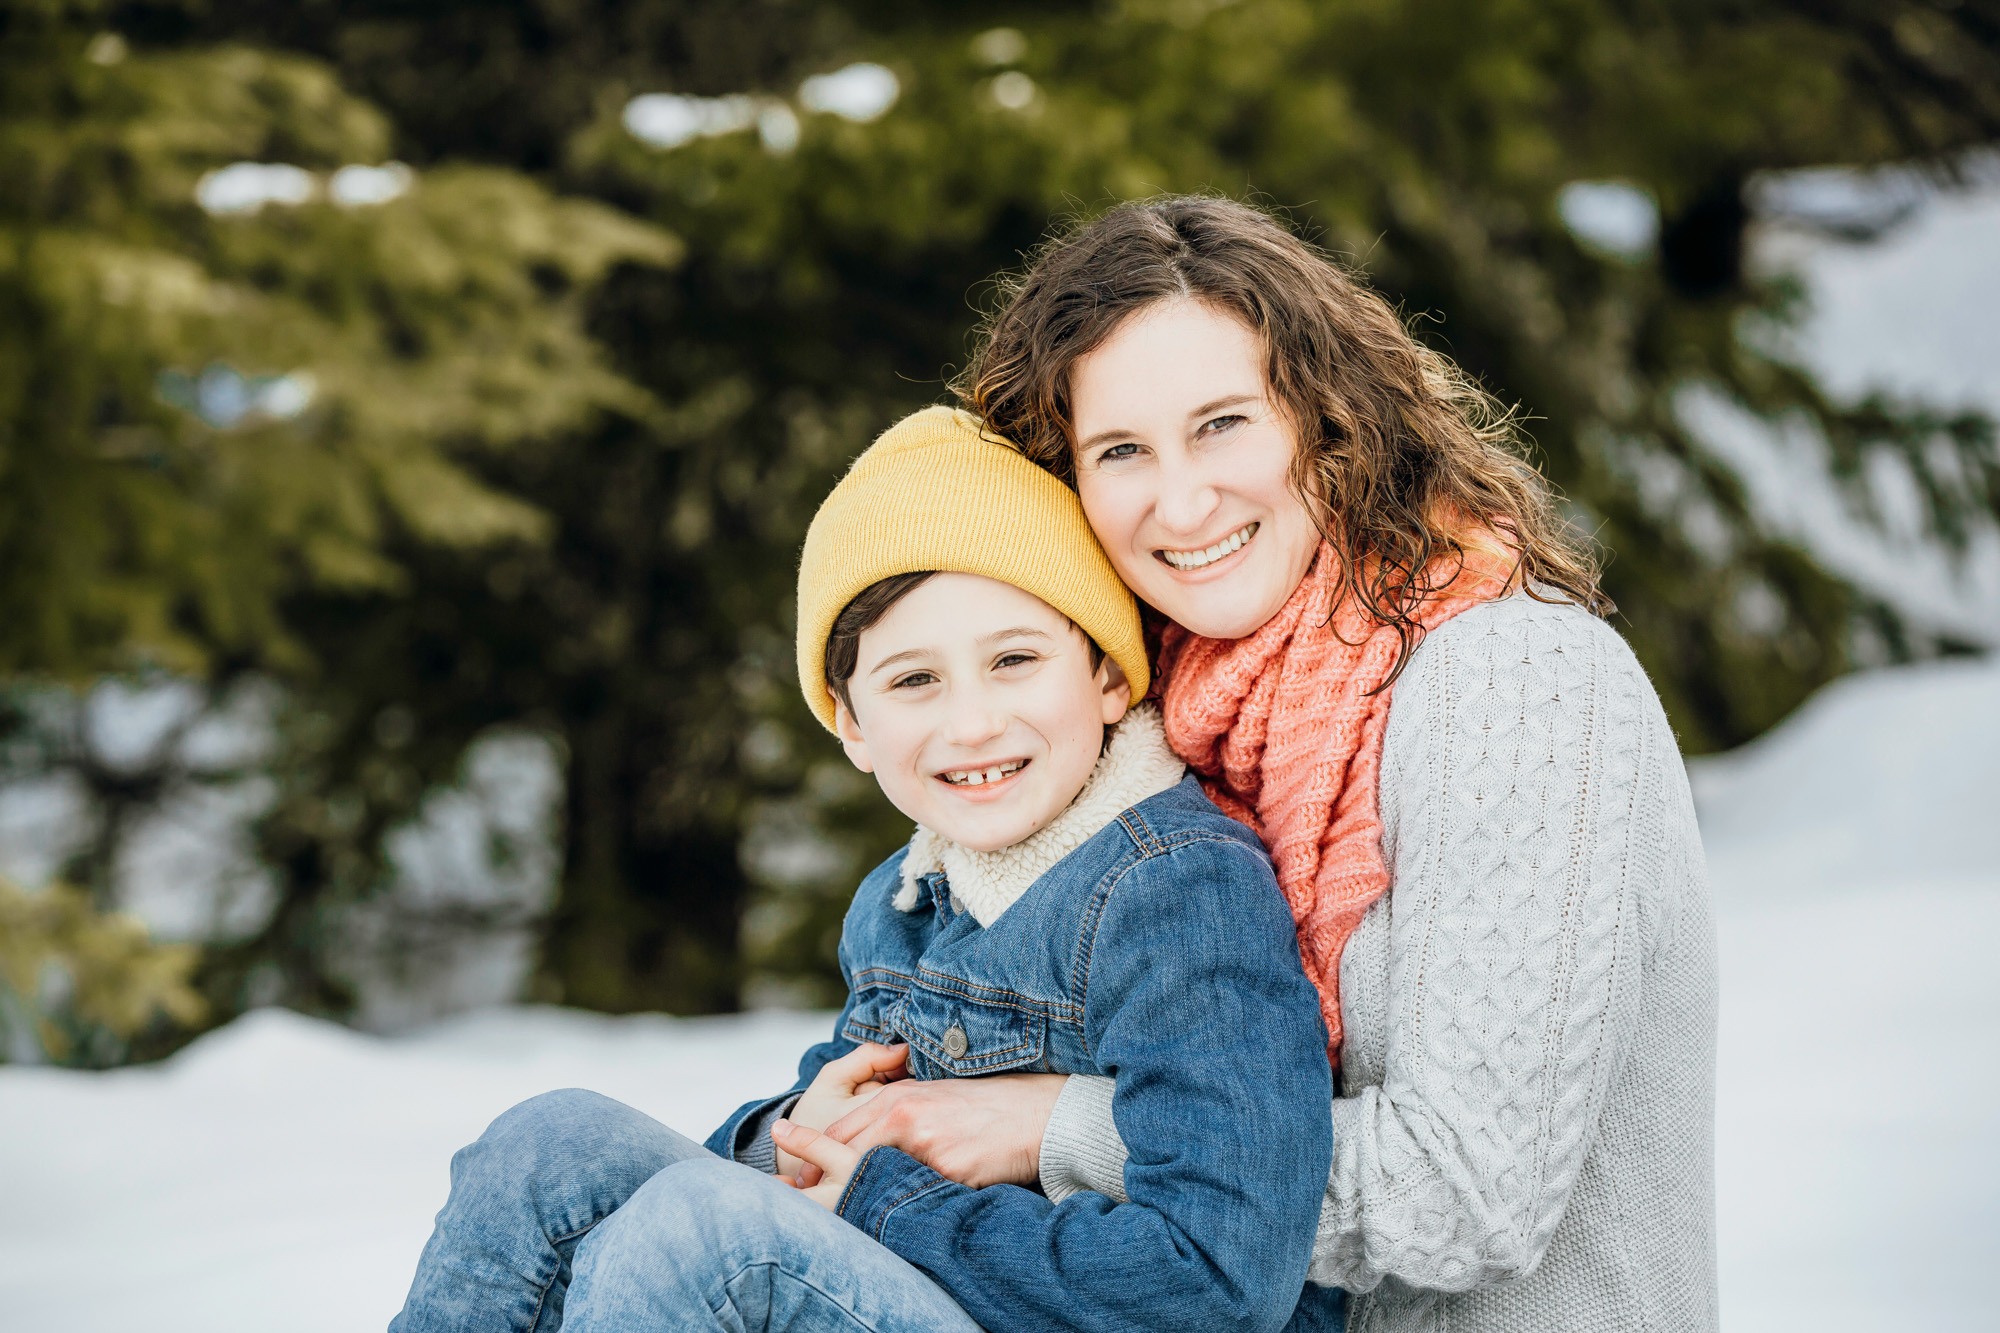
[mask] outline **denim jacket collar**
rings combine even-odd
[[[1081,793],[1051,823],[1017,844],[991,852],[974,851],[918,825],[901,869],[901,881],[892,903],[901,911],[914,911],[919,904],[920,878],[942,871],[955,904],[971,912],[982,927],[990,927],[1035,881],[1126,810],[1180,782],[1186,769],[1165,740],[1163,720],[1156,706],[1143,703],[1131,709],[1117,727]]]

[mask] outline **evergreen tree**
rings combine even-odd
[[[154,943],[142,923],[124,914],[100,912],[83,891],[60,883],[29,894],[0,878],[0,1059],[41,1058],[99,1067],[123,1060],[133,1037],[172,1023],[186,1028],[202,1020],[206,1007],[188,979],[198,960],[193,945]]]
[[[98,672],[171,670],[223,688],[247,671],[277,674],[301,700],[286,735],[318,736],[323,657],[286,608],[314,597],[406,597],[423,552],[529,550],[548,544],[553,525],[534,499],[481,481],[478,466],[508,452],[532,450],[600,418],[666,419],[655,399],[610,367],[584,325],[588,293],[611,268],[671,265],[680,249],[670,234],[602,204],[561,198],[519,171],[468,163],[415,172],[389,162],[390,123],[312,59],[235,46],[145,51],[106,26],[100,5],[11,1],[0,12],[0,246],[0,670],[23,680],[74,681]],[[380,885],[380,840],[457,761],[463,741],[363,765],[304,793],[291,781],[264,825],[287,891],[267,928],[207,960],[206,982],[224,1018],[241,1006],[249,969],[276,961],[286,980],[277,997],[337,1010],[345,999],[323,965],[329,910]],[[99,846],[82,859],[99,907],[111,906],[110,856]],[[100,772],[105,801],[128,797],[129,775]]]
[[[481,484],[465,459],[552,434],[603,411],[651,411],[647,395],[608,369],[581,324],[579,290],[617,261],[669,262],[679,250],[667,234],[600,205],[561,200],[520,174],[468,165],[416,178],[392,166],[348,179],[345,204],[338,169],[382,163],[390,140],[387,122],[313,61],[237,47],[132,55],[123,37],[90,23],[91,5],[10,2],[0,37],[0,162],[10,183],[0,218],[0,671],[58,673],[153,664],[199,673],[230,660],[278,666],[302,660],[275,607],[298,588],[395,589],[407,577],[382,551],[390,532],[455,548],[545,538],[548,520],[527,500]],[[239,162],[273,162],[291,169],[217,181],[215,169]],[[271,190],[295,195],[296,206],[255,203]]]

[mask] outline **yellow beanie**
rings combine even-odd
[[[927,569],[987,576],[1033,594],[1069,618],[1124,670],[1136,701],[1149,687],[1149,670],[1135,601],[1104,555],[1072,489],[989,433],[968,413],[941,406],[919,411],[888,429],[861,455],[818,510],[806,538],[799,573],[797,660],[805,700],[828,729],[834,729],[834,699],[824,680],[825,643],[840,612],[860,593],[883,578]]]

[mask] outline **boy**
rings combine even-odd
[[[1127,707],[1149,672],[1134,604],[1094,542],[1073,493],[957,412],[939,407],[900,422],[859,459],[813,520],[799,576],[799,662],[809,704],[919,830],[910,845],[864,879],[845,922],[840,960],[851,991],[832,1040],[807,1053],[792,1092],[741,1108],[700,1150],[616,1103],[570,1094],[537,1112],[518,1107],[453,1162],[454,1186],[397,1329],[453,1326],[429,1309],[467,1311],[469,1290],[524,1312],[520,1327],[577,1329],[750,1328],[1221,1329],[1337,1326],[1339,1294],[1303,1283],[1331,1149],[1326,1035],[1269,862],[1251,833],[1213,808],[1167,747],[1156,712]],[[816,1133],[895,1076],[965,1077],[1004,1071],[1111,1074],[1130,1203],[1083,1192],[1058,1204],[1017,1185],[971,1190],[889,1146],[859,1154]],[[793,1174],[809,1163],[822,1178],[796,1192],[745,1166]]]

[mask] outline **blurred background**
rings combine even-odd
[[[170,1231],[196,1196],[131,1183],[180,1153],[208,1163],[203,1207],[251,1143],[292,1164],[332,1135],[250,1138],[338,1088],[382,1088],[340,1114],[430,1126],[342,1161],[405,1201],[391,1226],[357,1202],[352,1229],[383,1238],[365,1324],[394,1309],[454,1148],[511,1099],[567,1079],[636,1084],[695,1131],[782,1073],[840,988],[832,950],[855,879],[909,832],[804,711],[791,670],[792,578],[806,520],[843,466],[888,422],[946,395],[1003,275],[1063,223],[1156,191],[1213,190],[1267,204],[1391,295],[1426,337],[1526,414],[1537,460],[1606,554],[1616,622],[1654,679],[1693,766],[1725,921],[1724,1268],[1730,1327],[1861,1327],[1929,1291],[1924,1328],[1987,1327],[1961,1261],[2000,1250],[1993,1141],[1998,990],[1983,980],[2000,939],[2000,675],[1987,658],[2000,636],[2000,1],[1954,0],[1159,0],[971,6],[904,0],[0,1],[0,1060],[0,1129],[19,1142],[0,1288],[23,1297],[143,1195]],[[265,1267],[273,1294],[312,1289],[336,1230],[333,1206]],[[1933,1146],[1899,1195],[1855,1203],[1888,1127]],[[177,1253],[129,1240],[131,1290],[156,1300]],[[1966,957],[1882,943],[1913,916]],[[744,1012],[707,1025],[580,1016]],[[1928,1101],[1895,1083],[1921,1054]],[[1931,1227],[1889,1262],[1879,1240]],[[236,1156],[198,1144],[226,1122]]]

